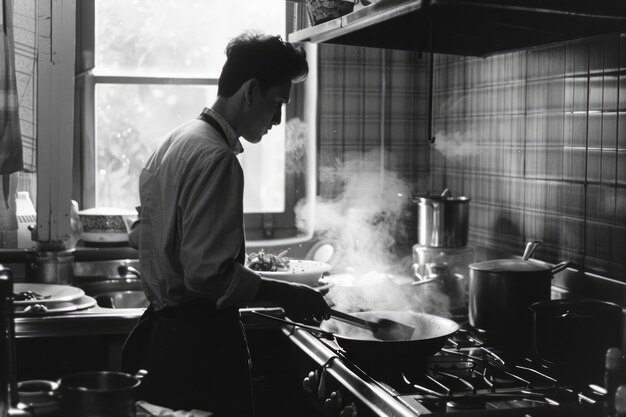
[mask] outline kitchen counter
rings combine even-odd
[[[129,333],[144,312],[144,308],[112,309],[97,306],[86,310],[54,315],[26,317],[15,317],[16,338],[58,337],[117,335],[125,335]],[[252,310],[262,311],[263,313],[279,317],[284,317],[283,308],[269,307],[240,308],[242,319],[246,328],[276,328],[275,322],[254,314]]]
[[[15,317],[15,328],[16,338],[51,337],[84,336],[101,335],[128,334],[145,310],[140,308],[126,309],[112,309],[97,306],[86,310],[54,315],[25,317]]]

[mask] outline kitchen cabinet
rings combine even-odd
[[[377,0],[366,6],[358,7],[351,13],[339,18],[310,27],[307,20],[302,18],[295,24],[298,30],[287,36],[290,42],[330,43],[348,45],[442,53],[455,55],[484,56],[496,53],[603,34],[626,32],[626,3],[609,0],[601,0],[591,2],[576,0],[393,0]],[[298,5],[303,17],[306,5],[302,3]]]

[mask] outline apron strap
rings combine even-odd
[[[213,117],[206,113],[202,112],[197,118],[207,123],[213,127],[220,135],[223,139],[227,145],[229,145],[226,133],[225,132],[221,126]]]

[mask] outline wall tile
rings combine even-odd
[[[617,118],[616,128],[617,146],[619,150],[626,150],[626,113],[620,112]],[[625,93],[626,95],[626,90]]]
[[[616,205],[615,194],[615,188],[596,185],[590,185],[587,187],[586,194],[587,220],[594,222],[605,222],[611,224],[615,222]]]
[[[602,154],[601,150],[596,148],[597,149],[588,149],[587,154],[587,158],[586,167],[587,171],[586,180],[592,182],[600,182],[602,173],[601,170],[601,159]]]
[[[572,116],[572,141],[571,146],[576,147],[587,147],[588,117],[587,113],[576,112]]]
[[[616,179],[617,171],[616,173],[617,163],[617,152],[612,149],[603,149],[601,152],[601,183],[607,185],[612,185],[616,184]]]
[[[617,144],[618,136],[617,138],[618,120],[617,113],[611,112],[606,112],[602,114],[601,129],[601,145],[603,149],[609,149],[614,150],[617,148]]]
[[[617,164],[616,168],[617,176],[617,185],[622,187],[626,186],[626,150],[620,150],[617,154]]]

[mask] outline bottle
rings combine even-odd
[[[620,385],[616,390],[614,399],[615,415],[617,417],[626,417],[626,385]]]
[[[16,213],[18,225],[17,238],[17,248],[28,248],[34,246],[34,243],[32,237],[32,231],[36,226],[36,212],[28,191],[18,191],[16,202]]]

